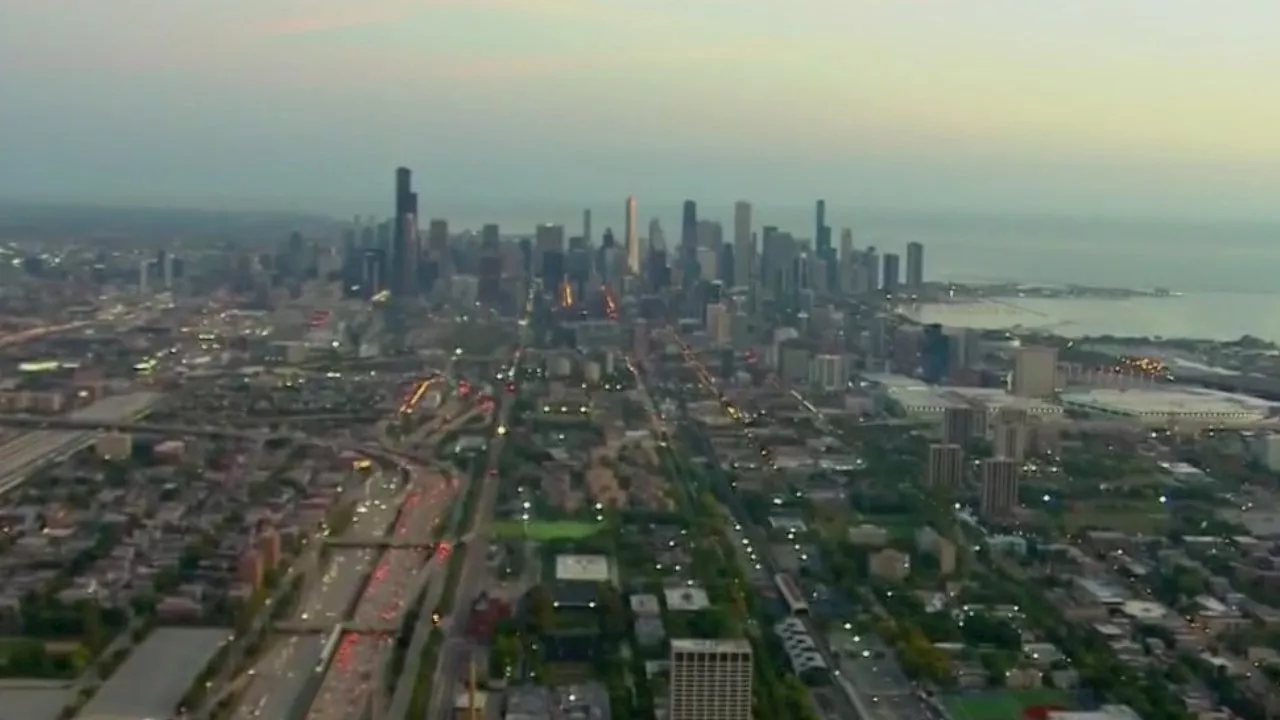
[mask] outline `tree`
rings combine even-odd
[[[540,584],[530,589],[527,595],[528,609],[528,616],[530,627],[534,634],[544,634],[550,632],[555,627],[555,614],[553,594],[545,585]]]
[[[89,601],[80,601],[79,608],[83,625],[83,641],[86,646],[94,651],[100,650],[106,642],[106,636],[104,632],[101,611],[97,603]]]

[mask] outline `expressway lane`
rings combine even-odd
[[[99,435],[101,431],[87,430],[36,430],[22,434],[0,446],[0,494],[18,486],[32,473],[39,469],[43,464],[86,447]],[[64,419],[94,423],[132,422],[142,416],[162,399],[162,394],[153,392],[139,392],[109,397],[68,415]]]
[[[237,705],[236,718],[270,720],[283,720],[304,691],[320,657],[324,632],[310,635],[286,636],[269,649],[250,671],[253,678]],[[341,621],[360,588],[360,583],[376,555],[373,549],[331,548],[329,561],[320,576],[308,578],[300,601],[293,611],[290,621],[337,625]],[[362,487],[354,490],[359,504],[349,532],[370,536],[383,534],[395,517],[398,507],[396,500],[401,491],[393,474],[377,473],[368,479]],[[300,571],[306,572],[315,564],[321,543],[315,541],[314,547]]]
[[[381,667],[391,647],[390,637],[347,633],[341,639],[332,664],[325,676],[307,717],[323,720],[353,717],[374,704],[375,693],[381,693]],[[384,551],[356,605],[352,623],[354,628],[392,626],[400,623],[408,604],[437,565],[428,551],[410,548],[391,548]],[[442,473],[415,468],[408,494],[391,534],[392,538],[417,539],[438,524],[454,496],[454,483]]]
[[[329,669],[306,716],[307,720],[361,720],[369,710],[377,682],[376,669],[384,654],[391,649],[392,639],[388,636],[344,633],[338,643]]]
[[[281,720],[287,718],[294,700],[303,690],[314,669],[321,652],[324,639],[322,635],[292,635],[277,643],[263,658],[251,672],[252,677],[231,720]]]
[[[342,621],[375,557],[376,551],[370,548],[331,548],[329,562],[321,576],[313,581],[304,594],[303,599],[295,609],[291,620],[295,622],[321,622],[335,624]],[[364,486],[364,495],[357,508],[355,517],[347,533],[355,537],[373,537],[383,535],[399,513],[399,503],[395,502],[401,490],[394,474],[378,473],[369,479]]]
[[[383,553],[374,569],[369,582],[355,609],[353,623],[356,627],[383,625],[398,622],[405,609],[405,603],[418,587],[422,575],[427,571],[430,552],[424,549],[410,548],[390,548]],[[419,485],[410,490],[391,535],[393,539],[413,540],[434,526],[440,520],[444,509],[453,498],[453,493],[447,478],[435,473],[428,473]]]

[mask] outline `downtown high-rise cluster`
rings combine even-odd
[[[478,232],[451,232],[447,219],[430,219],[424,233],[410,169],[398,168],[394,180],[394,217],[380,222],[360,221],[347,231],[344,281],[348,294],[361,297],[474,302],[512,313],[534,286],[555,307],[602,317],[616,315],[619,298],[656,299],[675,316],[697,318],[709,325],[723,313],[757,313],[764,309],[783,316],[808,311],[828,297],[869,295],[910,298],[924,291],[924,247],[915,241],[906,245],[905,268],[899,253],[879,253],[874,245],[856,249],[852,229],[842,229],[837,247],[824,200],[816,200],[810,237],[772,225],[758,227],[751,202],[735,202],[729,234],[718,220],[701,216],[696,200],[683,201],[676,243],[670,245],[660,221],[652,218],[641,235],[639,202],[634,196],[623,199],[621,238],[608,227],[597,237],[591,210],[584,210],[580,231],[572,234],[561,224],[544,224],[504,237],[497,225],[487,224]]]

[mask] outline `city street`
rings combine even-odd
[[[499,479],[495,473],[505,440],[502,435],[495,434],[491,439],[486,470],[483,476],[480,494],[467,538],[467,550],[458,585],[452,602],[453,614],[442,623],[441,631],[444,635],[431,688],[427,720],[450,720],[457,688],[467,679],[474,649],[471,641],[465,634],[467,613],[480,588],[485,570],[485,554],[490,542],[490,532]],[[506,426],[513,405],[512,396],[504,394],[500,400],[496,424]],[[518,356],[513,365],[518,366]]]

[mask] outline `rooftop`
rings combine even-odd
[[[673,638],[670,642],[672,652],[723,653],[734,653],[751,652],[750,643],[745,639],[740,638],[722,639],[703,639]]]
[[[129,656],[120,668],[98,690],[77,716],[76,720],[142,720],[170,717],[188,689],[222,644],[231,637],[231,630],[214,628],[162,628],[154,631]]]
[[[1273,403],[1250,396],[1189,387],[1166,388],[1096,389],[1063,393],[1062,400],[1066,405],[1128,417],[1173,416],[1211,420],[1262,420],[1271,416],[1277,406]]]
[[[677,587],[673,588],[665,588],[664,593],[667,606],[670,611],[696,611],[705,609],[711,605],[706,591],[698,587]]]
[[[605,582],[610,580],[611,576],[609,557],[602,555],[557,555],[555,565],[555,576],[557,580]]]

